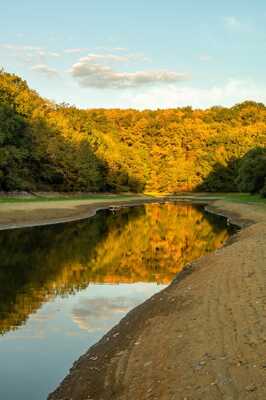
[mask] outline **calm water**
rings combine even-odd
[[[145,300],[168,284],[182,267],[192,260],[223,245],[230,235],[229,229],[223,220],[205,213],[198,207],[179,204],[155,204],[131,208],[125,208],[115,213],[104,210],[88,221],[45,227],[0,232],[0,400],[44,400],[63,378],[74,361],[99,339],[131,309]]]

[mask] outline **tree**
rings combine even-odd
[[[236,181],[238,185],[240,191],[244,192],[255,193],[263,193],[265,196],[266,172],[266,148],[258,147],[251,150],[242,158],[238,172],[238,176]]]

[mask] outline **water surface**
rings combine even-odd
[[[204,254],[222,246],[230,234],[230,229],[223,219],[204,213],[202,209],[193,205],[168,203],[170,204],[152,204],[130,208],[124,208],[114,213],[110,211],[101,211],[94,217],[86,221],[43,227],[0,232],[0,400],[44,400],[50,391],[54,389],[67,373],[73,362],[93,344],[97,341],[131,309],[165,287],[186,264]]]

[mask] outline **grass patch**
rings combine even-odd
[[[90,201],[112,201],[135,200],[150,197],[150,196],[133,195],[125,194],[126,195],[107,194],[97,195],[99,194],[91,195],[75,195],[63,196],[65,195],[59,196],[38,196],[26,197],[6,196],[0,197],[0,203],[21,203],[44,202],[68,201],[79,200]]]
[[[244,193],[231,193],[229,194],[221,194],[219,197],[223,200],[233,202],[251,204],[261,204],[266,205],[266,198],[264,198],[259,195],[252,195]]]
[[[163,196],[163,194],[153,193],[154,194],[149,193],[149,194],[138,195],[128,194],[93,194],[85,195],[87,194],[59,195],[52,196],[39,195],[26,197],[14,196],[0,196],[0,203],[21,203],[44,202],[72,201],[99,201],[112,201],[135,200],[146,198],[159,197]],[[244,193],[206,193],[206,195],[202,192],[198,197],[196,193],[183,193],[176,196],[182,198],[182,196],[187,197],[191,196],[192,198],[195,197],[201,198],[207,200],[212,200],[218,199],[233,202],[239,203],[254,204],[261,204],[266,205],[266,198],[264,198],[259,195],[252,195]]]

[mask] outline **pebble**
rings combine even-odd
[[[250,384],[252,385],[248,385],[246,388],[246,391],[251,392],[253,392],[257,390],[257,388],[254,384]]]
[[[144,365],[144,367],[147,367],[151,365],[152,363],[152,361],[148,361],[150,362],[146,362]]]

